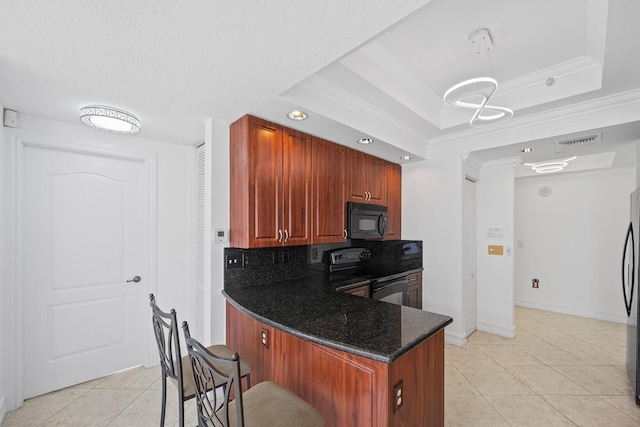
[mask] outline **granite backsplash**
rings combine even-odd
[[[223,261],[225,265],[224,276],[224,289],[236,289],[284,280],[300,278],[324,273],[326,267],[324,253],[328,250],[345,247],[365,247],[371,251],[371,261],[378,266],[385,266],[410,270],[422,268],[422,241],[411,240],[379,241],[353,240],[353,241],[337,244],[310,245],[273,248],[242,249],[238,248],[225,248]]]

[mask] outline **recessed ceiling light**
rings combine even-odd
[[[369,138],[362,138],[357,141],[358,144],[367,145],[371,144],[375,141],[373,139]]]
[[[102,106],[88,106],[80,109],[80,120],[88,126],[109,132],[127,134],[134,134],[140,131],[140,121],[134,116],[126,111],[110,107]]]
[[[294,120],[300,121],[301,120],[305,120],[308,116],[308,114],[302,111],[296,110],[289,112],[287,115],[289,119]]]
[[[409,160],[413,159],[413,156],[409,155],[405,155],[400,157],[401,160]]]
[[[521,150],[520,151],[524,153],[528,153],[534,151],[534,148],[532,147],[526,147],[528,148],[524,148]]]

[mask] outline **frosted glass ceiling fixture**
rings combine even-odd
[[[524,163],[525,166],[529,166],[537,173],[543,174],[544,173],[549,173],[562,171],[567,165],[568,167],[569,162],[577,158],[577,156],[573,156],[573,157],[562,160],[553,161],[537,163]]]
[[[141,122],[135,116],[123,110],[105,106],[86,106],[80,110],[80,120],[88,126],[109,132],[127,134],[134,134],[140,131]]]
[[[456,84],[447,90],[443,97],[445,103],[455,107],[461,107],[476,110],[470,121],[470,127],[476,127],[503,122],[509,119],[513,116],[513,110],[508,108],[489,105],[489,102],[499,86],[497,82],[493,77],[475,77]],[[464,69],[467,65],[471,53],[478,55],[486,54],[488,61],[492,76],[493,70],[489,56],[489,52],[493,47],[492,39],[487,29],[480,29],[472,34],[470,40],[470,47]]]

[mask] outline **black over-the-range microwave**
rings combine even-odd
[[[347,202],[347,228],[348,238],[353,239],[379,239],[387,236],[388,210],[387,206],[351,202]]]

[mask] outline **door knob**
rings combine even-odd
[[[129,282],[134,282],[136,283],[141,281],[141,277],[139,276],[135,276],[133,279],[125,281],[128,283]]]

